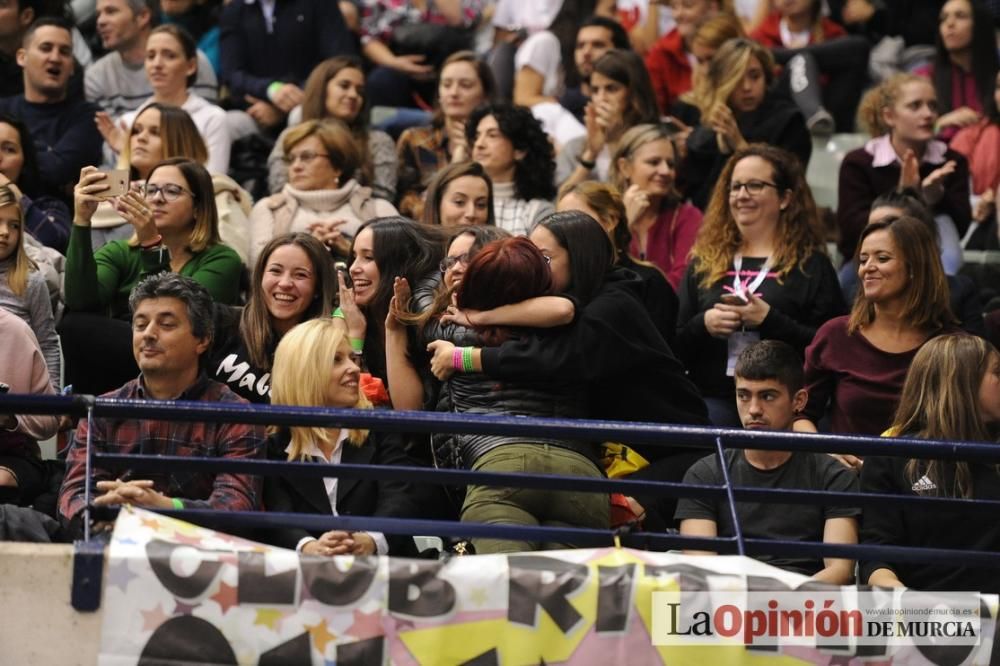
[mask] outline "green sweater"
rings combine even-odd
[[[90,228],[72,225],[66,259],[64,295],[67,308],[76,311],[105,313],[114,318],[129,318],[128,299],[132,289],[139,281],[148,275],[170,270],[170,254],[167,248],[146,250],[131,246],[124,240],[114,241],[102,247],[95,253],[92,248]],[[204,285],[216,302],[231,305],[238,303],[242,263],[237,253],[226,245],[216,244],[199,253],[194,254],[178,273]]]

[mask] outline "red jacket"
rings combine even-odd
[[[765,19],[751,35],[751,38],[769,48],[783,47],[780,29],[781,13],[776,11],[768,15]],[[820,25],[824,41],[847,35],[846,31],[842,26],[830,19],[822,16]],[[814,35],[810,35],[809,44],[815,43]]]
[[[680,34],[675,27],[655,43],[646,56],[645,62],[660,111],[664,114],[668,113],[671,106],[678,97],[692,88],[692,69]]]

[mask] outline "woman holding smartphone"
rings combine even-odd
[[[741,427],[736,409],[732,373],[736,357],[748,345],[760,339],[780,339],[802,352],[811,341],[819,325],[847,310],[834,269],[826,254],[824,237],[818,213],[797,158],[785,150],[761,144],[752,144],[730,157],[714,190],[706,214],[691,252],[691,261],[680,287],[679,327],[674,346],[706,400],[712,422],[718,427]]]

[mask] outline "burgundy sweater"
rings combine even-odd
[[[809,394],[805,415],[815,423],[824,415],[828,402],[830,406],[831,428],[832,433],[878,436],[890,426],[907,371],[919,347],[903,353],[890,353],[875,347],[859,332],[848,334],[848,316],[842,316],[830,320],[819,328],[811,345],[805,351],[805,379]],[[940,333],[959,331],[949,328]]]
[[[900,166],[897,161],[885,167],[873,168],[873,156],[862,147],[847,153],[841,165],[839,175],[837,220],[840,231],[838,246],[845,260],[853,258],[862,230],[867,223],[870,206],[878,196],[896,189],[900,175]],[[965,157],[950,149],[945,152],[945,161],[954,160],[957,168],[945,181],[945,192],[943,197],[933,209],[934,214],[948,214],[954,222],[960,237],[964,235],[971,218],[969,175],[968,163]],[[920,177],[924,178],[942,165],[922,162],[920,166]]]

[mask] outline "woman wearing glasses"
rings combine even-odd
[[[713,423],[720,427],[741,427],[736,411],[732,371],[737,355],[748,345],[760,339],[778,339],[802,352],[811,341],[818,327],[846,310],[834,269],[826,254],[821,222],[801,167],[795,156],[781,149],[753,143],[730,157],[716,186],[691,253],[691,260],[680,289],[680,307],[675,347],[706,400]]]
[[[66,261],[65,302],[70,312],[97,315],[78,319],[73,327],[61,329],[73,333],[62,337],[73,340],[64,347],[67,358],[67,383],[73,383],[79,390],[95,381],[112,388],[136,374],[131,352],[128,298],[133,286],[147,275],[170,270],[191,278],[205,286],[216,302],[234,305],[238,299],[242,264],[237,253],[220,241],[215,196],[210,175],[200,164],[186,158],[172,158],[161,162],[151,169],[142,194],[135,188],[110,202],[131,227],[133,232],[131,239],[114,241],[93,252],[89,225],[98,205],[109,198],[103,193],[109,190],[108,174],[90,166],[84,167],[74,193],[75,210]],[[86,368],[90,363],[99,363],[99,368]]]
[[[390,202],[375,198],[370,188],[362,186],[354,177],[361,165],[361,156],[358,146],[349,129],[342,122],[332,119],[307,121],[288,131],[283,137],[284,158],[288,165],[288,183],[277,193],[258,202],[250,215],[250,261],[255,262],[262,248],[271,238],[290,232],[307,232],[319,239],[337,256],[346,258],[350,251],[352,239],[363,223],[375,218],[396,215],[396,209]]]

